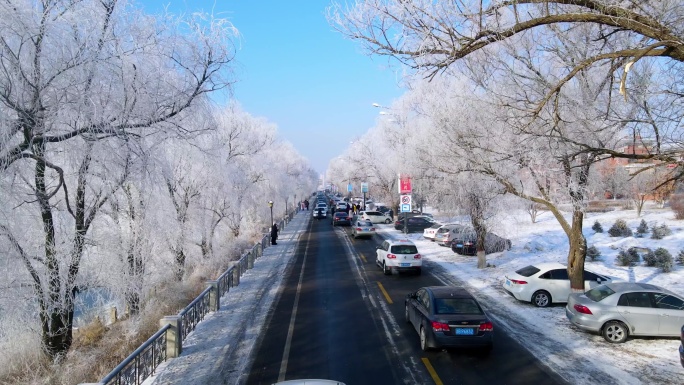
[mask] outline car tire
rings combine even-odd
[[[386,219],[384,223],[387,224],[393,223],[392,222],[389,218],[387,219]]]
[[[623,323],[616,321],[610,321],[604,325],[602,330],[602,334],[605,340],[611,343],[622,343],[626,341],[628,337],[628,328]]]
[[[532,295],[532,299],[531,300],[532,304],[536,306],[537,307],[547,307],[551,305],[551,297],[549,293],[543,290],[539,290]]]
[[[405,319],[406,323],[410,323],[409,312],[408,308],[408,304],[405,304]]]
[[[426,352],[430,350],[430,348],[428,342],[426,333],[424,329],[425,328],[421,326],[419,333],[420,341],[420,347],[422,351]]]
[[[383,262],[382,267],[384,275],[391,275],[392,273],[391,268],[387,266],[385,262]]]

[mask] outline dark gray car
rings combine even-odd
[[[415,292],[408,294],[405,303],[405,320],[412,325],[420,337],[420,347],[424,351],[434,348],[469,347],[479,348],[486,352],[492,349],[493,343],[493,326],[492,322],[473,296],[464,289],[459,287],[443,287],[436,286],[421,288]]]

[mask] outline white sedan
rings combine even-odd
[[[566,303],[571,292],[570,282],[565,265],[555,262],[549,262],[527,266],[512,273],[506,273],[502,288],[515,298],[522,301],[529,302],[538,307],[545,307],[549,306],[553,303]],[[610,278],[585,270],[584,272],[585,286],[584,290],[587,291],[601,284],[612,282]]]

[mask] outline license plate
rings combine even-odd
[[[463,247],[463,244],[456,244],[456,247]]]
[[[409,263],[401,263],[400,266],[403,267],[409,267],[412,265]]]
[[[472,328],[456,328],[455,330],[455,334],[458,335],[474,335],[474,329]]]
[[[368,228],[364,228],[363,231],[367,231],[366,232],[371,230]]]
[[[506,279],[506,285],[508,286],[512,285],[511,284],[510,280]]]

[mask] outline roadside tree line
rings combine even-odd
[[[22,354],[41,349],[55,362],[60,362],[71,348],[75,293],[86,287],[103,287],[125,303],[130,316],[138,314],[159,287],[198,276],[214,277],[270,226],[269,200],[279,216],[294,207],[295,200],[316,189],[317,175],[289,143],[279,139],[275,125],[244,112],[236,103],[218,107],[208,96],[230,89],[237,31],[227,20],[198,13],[179,17],[169,14],[150,16],[123,0],[45,1],[7,1],[0,3],[0,128],[0,260],[1,264],[0,331],[4,361],[0,366],[9,371],[21,364]]]
[[[582,229],[587,202],[596,195],[597,187],[609,183],[596,166],[616,158],[650,164],[631,177],[641,199],[682,179],[682,91],[681,79],[684,59],[683,4],[675,0],[649,1],[575,0],[553,1],[432,1],[368,0],[330,6],[328,16],[331,24],[347,37],[359,41],[369,54],[390,56],[409,69],[409,91],[390,107],[383,120],[329,167],[331,175],[350,173],[382,186],[383,199],[397,201],[396,185],[385,188],[384,183],[396,183],[396,174],[405,173],[424,179],[432,201],[444,207],[461,207],[469,214],[477,235],[478,266],[485,267],[484,243],[488,219],[504,196],[513,196],[524,200],[531,213],[539,206],[551,211],[568,237],[568,271],[574,291],[583,291],[583,274],[587,245]],[[646,151],[623,152],[625,141]],[[572,213],[567,217],[559,207],[569,203]]]

